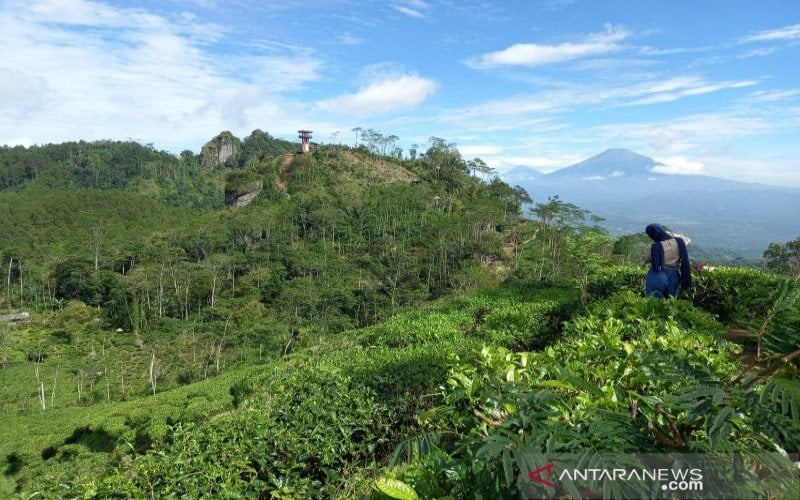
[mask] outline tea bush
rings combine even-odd
[[[561,324],[570,317],[577,306],[577,293],[561,301],[545,301],[508,305],[495,308],[487,314],[477,330],[481,334],[481,338],[492,344],[501,345],[517,350],[533,350],[540,349],[554,342],[559,336],[561,332]]]
[[[464,324],[468,323],[470,318],[466,313],[445,313],[434,311],[430,312],[408,313],[393,317],[381,324],[361,330],[359,337],[361,344],[365,346],[376,345],[387,347],[402,347],[440,341],[453,341],[461,337],[461,332]]]
[[[682,291],[680,297],[709,312],[716,315],[719,321],[725,324],[748,325],[756,319],[765,317],[774,299],[773,292],[785,278],[752,269],[740,268],[717,267],[692,271],[693,287],[687,291]],[[604,299],[617,293],[630,292],[639,295],[644,295],[644,283],[647,270],[644,266],[611,266],[589,280],[586,286],[587,293],[591,301]]]
[[[470,337],[479,339],[486,343],[517,349],[539,349],[554,342],[561,334],[562,323],[574,315],[580,308],[578,290],[565,288],[542,288],[534,284],[517,283],[514,287],[501,288],[463,295],[444,304],[439,310],[443,311],[458,312],[471,315],[462,323],[462,332]]]
[[[448,353],[459,348],[435,349],[425,347],[387,350],[355,348],[346,353],[330,351],[317,355],[306,353],[287,358],[262,375],[234,384],[232,391],[238,401],[238,409],[213,419],[206,424],[176,423],[153,450],[132,459],[131,464],[100,480],[85,477],[74,486],[73,491],[91,495],[176,496],[256,496],[268,494],[272,497],[329,497],[337,495],[355,470],[377,468],[395,445],[406,428],[416,424],[414,417],[424,403],[421,398],[446,376]]]
[[[631,292],[637,294],[644,294],[644,280],[646,272],[643,267],[639,266],[623,265],[605,267],[602,272],[592,276],[588,281],[585,288],[589,299],[593,301],[603,299],[615,294],[625,292]]]
[[[419,429],[418,415],[430,409],[435,388],[445,380],[453,358],[467,362],[476,359],[481,340],[500,341],[510,345],[539,342],[539,347],[551,343],[577,301],[577,291],[532,289],[494,289],[442,301],[436,309],[402,313],[377,326],[320,338],[318,343],[261,367],[259,375],[243,376],[231,384],[229,393],[235,409],[207,420],[144,418],[128,423],[138,431],[125,433],[122,440],[141,455],[133,454],[108,474],[82,475],[70,482],[70,495],[185,496],[240,496],[305,497],[358,496],[353,490],[343,493],[342,488],[363,488],[370,470],[376,474],[403,437]],[[65,488],[47,489],[39,482],[39,490],[64,496]]]
[[[716,315],[720,321],[726,324],[747,325],[759,318],[765,317],[769,308],[774,301],[773,292],[785,278],[751,269],[719,267],[712,270],[701,270],[693,272],[693,287],[682,296],[699,307]]]
[[[412,488],[420,496],[507,498],[519,496],[529,453],[657,453],[677,450],[692,453],[769,451],[786,444],[765,431],[763,405],[751,403],[760,390],[731,385],[740,368],[737,358],[738,347],[720,338],[721,325],[711,316],[684,301],[643,299],[629,293],[595,305],[590,312],[567,323],[563,340],[538,353],[514,353],[501,348],[484,347],[478,361],[457,361],[439,392],[439,404],[418,417],[428,431],[402,444],[396,451],[395,467],[385,476]],[[791,489],[791,474],[780,485]]]

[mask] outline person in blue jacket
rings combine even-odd
[[[644,261],[650,264],[646,278],[646,296],[661,299],[672,297],[677,297],[680,292],[691,287],[691,265],[688,255],[686,238],[667,231],[661,225],[653,223],[647,226],[645,232],[653,241],[650,248],[650,252],[645,256]]]

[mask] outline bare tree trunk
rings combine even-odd
[[[54,405],[54,401],[56,390],[57,379],[58,373],[60,366],[60,362],[57,366],[56,371],[54,375],[53,388],[52,386],[51,397],[51,407],[55,406]]]
[[[7,299],[10,304],[11,298],[11,273],[13,261],[14,260],[13,256],[11,256],[9,262],[7,278]]]
[[[93,229],[94,243],[93,242],[94,250],[94,264],[95,274],[99,273],[99,255],[101,244],[100,240],[101,232],[99,227],[95,226]]]
[[[217,272],[217,268],[215,265],[214,268],[212,282],[211,305],[210,303],[212,310],[215,306],[216,296],[216,288]]]
[[[284,352],[283,351],[284,356],[288,354],[290,346],[291,346],[292,342],[294,339],[294,326],[292,326],[289,339],[285,347]]]
[[[223,344],[223,340],[221,339],[217,345],[216,350],[216,355],[215,353],[216,358],[215,362],[216,372],[218,374],[220,370],[220,365],[221,351]]]
[[[149,380],[152,388],[153,396],[156,392],[156,385],[155,362],[155,352],[153,350],[149,370]]]
[[[110,402],[110,383],[109,381],[107,368],[108,367],[104,366],[104,370],[106,383],[107,389],[107,401]]]
[[[212,341],[209,354],[206,360],[205,368],[204,373],[204,379],[208,380],[208,370],[214,355],[215,349],[215,341]]]
[[[19,274],[20,292],[20,307],[23,303],[23,273],[21,261],[20,259],[17,259],[18,263]]]
[[[170,273],[172,278],[174,290],[175,290],[175,295],[177,300],[180,300],[179,297],[180,296],[179,291],[179,287],[177,275],[176,270],[174,263],[170,266]]]
[[[163,299],[164,291],[163,284],[164,266],[162,261],[161,267],[159,273],[159,286],[158,303],[158,307],[159,317],[163,317]]]
[[[189,291],[190,293],[189,284],[189,279],[187,278],[185,289],[185,298],[184,302],[185,308],[185,313],[184,320],[188,322],[189,316]]]

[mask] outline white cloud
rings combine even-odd
[[[535,66],[562,62],[589,56],[605,54],[618,51],[622,48],[619,43],[630,35],[628,31],[622,28],[607,25],[605,32],[588,36],[583,40],[575,43],[569,42],[556,45],[545,45],[529,43],[521,43],[513,45],[503,50],[487,53],[467,60],[466,64],[470,67],[476,69],[488,69],[505,66]]]
[[[602,175],[591,175],[584,177],[580,178],[586,181],[604,181],[610,179],[616,179],[620,177],[625,177],[625,173],[618,170],[611,172],[608,176]]]
[[[646,46],[639,47],[639,51],[640,55],[653,56],[672,55],[707,51],[712,48],[707,46],[702,47],[686,48],[662,48]]]
[[[673,101],[687,97],[716,92],[721,90],[748,87],[759,83],[753,80],[738,81],[710,82],[701,76],[684,76],[660,80],[653,79],[617,86],[585,85],[567,85],[533,94],[519,95],[506,99],[490,101],[450,112],[450,121],[454,123],[476,123],[476,125],[490,127],[494,130],[520,127],[525,116],[533,116],[524,126],[548,125],[549,118],[542,117],[571,110],[595,107],[615,108],[629,106],[636,106]]]
[[[35,144],[35,143],[31,138],[27,137],[14,137],[5,142],[9,146],[18,146],[29,147]]]
[[[11,1],[0,4],[0,45],[15,48],[0,53],[0,144],[13,141],[18,137],[35,137],[38,143],[80,139],[130,138],[183,148],[190,144],[200,145],[217,131],[239,127],[245,132],[264,125],[266,119],[286,120],[285,115],[263,114],[265,110],[284,110],[294,106],[286,95],[317,79],[321,64],[310,52],[281,47],[258,51],[252,48],[246,53],[221,52],[215,42],[226,35],[225,27],[197,22],[194,16],[177,13],[171,18],[143,11],[82,0],[51,0],[34,2]]]
[[[361,87],[357,93],[347,94],[318,102],[318,107],[324,110],[343,113],[362,115],[372,115],[381,114],[396,110],[412,108],[420,103],[435,92],[438,86],[436,81],[413,74],[405,74],[401,75],[390,75]]]
[[[459,151],[463,157],[473,157],[475,156],[482,157],[486,155],[496,155],[502,153],[503,149],[503,146],[482,144],[484,145],[472,145],[458,146]]]
[[[655,160],[663,164],[652,168],[652,172],[668,174],[695,175],[704,174],[704,163],[697,161],[693,161],[681,156],[674,156],[670,157],[665,157],[655,158]]]
[[[609,144],[614,144],[624,140],[633,149],[652,150],[665,157],[680,156],[692,151],[696,151],[705,143],[723,143],[753,136],[771,129],[775,126],[771,119],[732,113],[721,113],[694,114],[657,122],[634,122],[594,127],[584,132]]]
[[[762,48],[758,48],[739,55],[738,58],[743,59],[753,57],[761,57],[769,55],[774,53],[779,49],[776,47],[764,47]]]
[[[778,90],[758,91],[748,94],[747,99],[751,101],[768,102],[775,102],[793,99],[800,96],[800,88],[796,89]]]
[[[45,110],[48,104],[52,104],[47,97],[51,92],[45,79],[34,75],[0,67],[0,116],[12,120],[23,120]]]
[[[419,18],[425,18],[425,11],[430,7],[425,1],[419,0],[405,0],[404,2],[392,4],[391,7],[398,12],[410,17]]]
[[[364,39],[353,35],[348,32],[346,32],[336,37],[335,41],[340,44],[345,45],[359,45],[364,43]]]
[[[558,11],[564,9],[577,2],[577,0],[542,0],[541,3],[545,11]]]
[[[487,162],[487,164],[501,172],[507,171],[517,166],[524,166],[531,167],[543,173],[548,173],[579,162],[587,158],[573,152],[566,152],[554,151],[546,156],[532,154],[526,155],[524,151],[522,154],[512,156],[508,155],[489,156],[483,159]]]
[[[410,17],[422,18],[425,16],[421,12],[405,6],[399,5],[393,5],[392,7],[397,11]]]
[[[707,170],[720,177],[730,178],[747,182],[755,182],[771,184],[785,187],[792,186],[800,187],[800,173],[797,168],[797,152],[781,153],[773,152],[767,153],[752,151],[736,151],[731,153],[711,156],[706,159]]]
[[[761,31],[745,37],[740,40],[743,43],[767,41],[783,41],[796,40],[800,39],[800,23],[792,25],[770,30]]]
[[[626,105],[641,105],[661,103],[674,101],[689,96],[693,96],[711,93],[726,89],[732,89],[746,87],[755,85],[759,82],[753,80],[735,81],[722,82],[711,84],[699,84],[695,83],[681,87],[676,87],[677,92],[665,92],[657,91],[652,95],[626,103]]]

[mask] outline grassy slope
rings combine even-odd
[[[257,366],[232,371],[209,380],[178,388],[143,399],[139,398],[122,402],[102,403],[87,407],[74,406],[43,411],[34,409],[17,415],[6,415],[0,430],[0,455],[5,473],[2,477],[0,496],[10,496],[19,478],[30,480],[37,476],[28,469],[51,465],[68,476],[76,473],[80,468],[72,469],[69,462],[58,464],[47,461],[55,456],[76,458],[75,463],[96,463],[102,471],[109,454],[122,440],[135,444],[139,440],[148,439],[144,432],[155,438],[166,433],[167,420],[194,420],[220,413],[231,407],[230,386],[238,381],[262,370]],[[3,372],[2,377],[4,384],[9,382]]]
[[[167,446],[161,440],[170,433],[166,423],[198,421],[212,427],[214,418],[234,409],[234,394],[238,408],[222,417],[225,428],[233,428],[250,414],[253,408],[280,407],[288,389],[300,382],[290,378],[275,386],[276,374],[290,374],[298,370],[343,373],[357,386],[379,400],[388,411],[396,405],[406,409],[388,416],[388,420],[401,427],[414,424],[414,410],[424,403],[421,396],[443,382],[449,354],[468,354],[485,342],[518,346],[524,337],[541,335],[551,337],[567,310],[573,309],[576,293],[559,290],[519,290],[500,289],[469,294],[440,303],[432,309],[401,314],[380,325],[322,339],[318,345],[264,365],[231,370],[217,377],[150,396],[140,396],[128,401],[96,404],[89,406],[56,407],[42,412],[32,385],[21,399],[27,399],[27,405],[8,416],[0,433],[0,465],[6,470],[0,494],[8,495],[17,487],[28,489],[32,483],[48,490],[83,473],[104,471],[111,460],[130,460],[131,448],[143,451],[151,440],[159,447]],[[529,323],[527,333],[524,325],[517,325],[518,339],[508,329],[489,327],[514,321],[507,313],[521,308],[529,315],[538,309],[541,317],[554,320]],[[389,439],[373,458],[390,450],[398,436],[398,429],[383,431],[382,439]],[[19,371],[0,370],[0,384],[13,386],[12,380],[22,375]],[[263,418],[271,422],[275,417],[265,412]],[[116,346],[108,345],[109,357]]]

